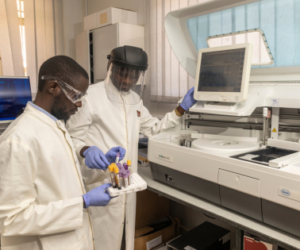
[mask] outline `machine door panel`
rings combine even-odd
[[[291,208],[266,200],[262,199],[263,220],[265,223],[298,236],[299,238],[300,236],[300,211],[295,210]]]
[[[257,220],[262,221],[261,201],[260,194],[260,180],[258,179],[236,173],[221,169],[219,169],[218,180],[220,187],[221,205]]]
[[[243,175],[225,170],[219,168],[218,183],[221,185],[238,191],[243,192],[256,197],[260,198],[260,180],[258,179]]]
[[[219,187],[217,183],[214,183],[194,176],[169,168],[163,166],[152,162],[150,162],[151,169],[154,179],[178,189],[185,191],[199,197],[210,201],[214,203],[220,204]]]
[[[257,220],[262,221],[261,200],[261,198],[258,198],[245,193],[240,192],[223,186],[220,186],[221,205],[225,207],[240,213]]]

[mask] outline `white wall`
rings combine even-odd
[[[75,61],[75,39],[76,35],[82,32],[83,32],[83,19],[86,14],[86,1],[84,0],[63,0],[63,15],[64,49],[64,55],[66,55],[74,59]]]

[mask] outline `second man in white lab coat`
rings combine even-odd
[[[147,55],[142,49],[129,46],[125,46],[114,49],[108,57],[108,73],[105,81],[90,86],[87,97],[83,103],[83,108],[68,121],[67,127],[75,146],[78,157],[81,159],[83,177],[87,190],[91,190],[95,187],[107,182],[108,176],[107,166],[101,161],[97,167],[90,164],[93,160],[93,156],[86,153],[90,146],[96,146],[99,154],[106,151],[111,147],[120,146],[127,150],[124,160],[131,160],[133,172],[137,172],[137,160],[139,132],[149,137],[169,128],[175,127],[179,122],[181,117],[186,110],[195,103],[193,96],[193,89],[190,90],[184,98],[182,104],[172,112],[166,114],[161,121],[156,118],[152,117],[140,98],[143,90],[144,78],[148,65],[148,60]],[[136,202],[136,195],[133,193],[128,195],[124,195],[112,200],[107,207],[95,208],[91,208],[92,219],[96,248],[98,250],[120,250],[123,236],[123,230],[125,227],[126,250],[134,250],[134,244],[135,220]]]

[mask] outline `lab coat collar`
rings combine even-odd
[[[39,110],[33,107],[32,105],[28,104],[27,103],[24,113],[27,113],[32,115],[46,123],[50,125],[51,126],[56,127],[58,126],[64,130],[65,130],[65,126],[63,121],[59,120],[55,121],[47,115]]]
[[[30,101],[27,103],[29,104],[40,111],[48,116],[55,121],[59,120],[58,119],[48,112],[42,108]]]

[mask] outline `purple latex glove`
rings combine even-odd
[[[85,158],[85,162],[88,167],[92,169],[99,169],[106,170],[107,168],[110,164],[105,155],[98,147],[94,146],[90,147],[82,153]]]
[[[192,87],[186,94],[183,99],[181,103],[180,102],[180,106],[185,110],[187,110],[191,107],[196,103],[196,100],[194,98],[194,87]]]
[[[119,146],[120,147],[115,147],[110,149],[105,155],[107,159],[110,163],[114,163],[116,160],[117,154],[119,153],[120,157],[119,155],[119,160],[122,160],[124,157],[126,153],[126,150],[123,148]]]
[[[93,189],[87,193],[82,196],[85,202],[85,208],[87,208],[90,206],[104,206],[108,205],[108,204],[112,198],[109,194],[107,190],[111,185],[110,183],[106,183]]]

